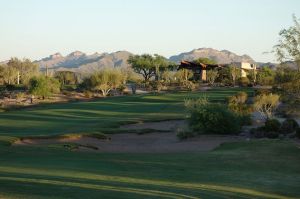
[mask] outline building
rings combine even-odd
[[[222,68],[223,66],[224,65],[216,64],[212,64],[196,63],[188,61],[181,61],[180,66],[179,64],[178,70],[183,69],[187,69],[192,71],[194,75],[194,79],[197,80],[207,81],[206,80],[206,71],[218,68]]]
[[[241,77],[247,77],[247,76],[251,70],[257,71],[257,67],[256,64],[253,64],[245,62],[234,62],[230,64],[210,64],[198,63],[182,60],[178,68],[178,70],[183,69],[187,69],[192,71],[194,75],[194,79],[197,80],[205,81],[207,80],[206,75],[206,71],[209,70],[216,69],[220,69],[226,67],[233,66],[238,68],[241,72]]]
[[[256,71],[257,69],[257,68],[256,64],[252,64],[247,62],[234,62],[230,65],[235,66],[240,69],[241,69],[241,77],[247,77],[247,75],[248,75],[250,71]]]

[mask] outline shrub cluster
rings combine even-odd
[[[295,134],[292,133],[296,133],[296,136],[299,136],[300,138],[300,132],[298,123],[293,119],[286,119],[282,124],[276,119],[268,119],[265,123],[265,125],[261,127],[256,128],[251,130],[252,135],[257,138],[265,138],[263,137],[270,138],[278,138],[280,135],[285,136],[289,135],[294,136]]]
[[[197,106],[195,108],[189,109],[190,111],[190,116],[188,119],[189,124],[192,130],[193,131],[198,133],[221,134],[238,134],[241,128],[241,123],[240,119],[236,114],[232,112],[225,106],[220,104],[208,103],[209,104]]]

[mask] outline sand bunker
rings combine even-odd
[[[104,152],[121,153],[151,153],[190,152],[209,151],[217,147],[224,142],[230,142],[243,140],[246,139],[238,136],[224,136],[202,135],[182,141],[178,140],[174,129],[185,125],[184,121],[175,120],[173,121],[169,121],[145,123],[127,125],[120,127],[123,129],[143,129],[147,128],[159,130],[169,130],[172,132],[156,132],[139,135],[134,133],[126,133],[109,135],[110,139],[100,139],[89,137],[81,137],[61,138],[39,139],[25,139],[17,141],[13,146],[28,145],[46,145],[62,143],[75,143],[79,145],[79,150],[84,151]]]

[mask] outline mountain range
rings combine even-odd
[[[127,51],[119,51],[111,53],[96,53],[89,55],[79,51],[76,51],[64,56],[59,53],[56,53],[40,60],[34,61],[39,64],[39,65],[42,70],[47,67],[56,70],[67,70],[86,73],[91,73],[100,69],[104,67],[127,67],[129,66],[127,62],[129,56],[134,54]],[[253,63],[255,62],[250,56],[246,55],[238,55],[230,51],[226,50],[218,50],[210,48],[199,48],[191,51],[178,54],[170,57],[169,60],[178,63],[182,60],[192,61],[198,58],[202,58],[206,57],[214,60],[220,64],[227,64],[233,62],[248,62]]]

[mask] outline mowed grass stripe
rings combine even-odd
[[[44,177],[46,176],[74,179],[74,178],[79,179],[92,180],[106,182],[112,182],[119,183],[144,185],[159,186],[163,186],[167,187],[183,189],[200,190],[212,192],[218,192],[230,195],[235,195],[235,194],[248,196],[255,197],[267,198],[282,199],[286,198],[287,199],[293,199],[293,197],[281,196],[281,195],[263,192],[250,189],[228,186],[207,184],[197,183],[181,183],[173,181],[155,180],[142,179],[126,177],[106,175],[93,174],[82,172],[56,171],[58,170],[53,171],[36,169],[26,168],[18,168],[4,167],[0,167],[0,172],[6,174],[16,174],[39,175]],[[4,179],[7,177],[0,177],[0,179]],[[59,175],[54,174],[59,172]]]

